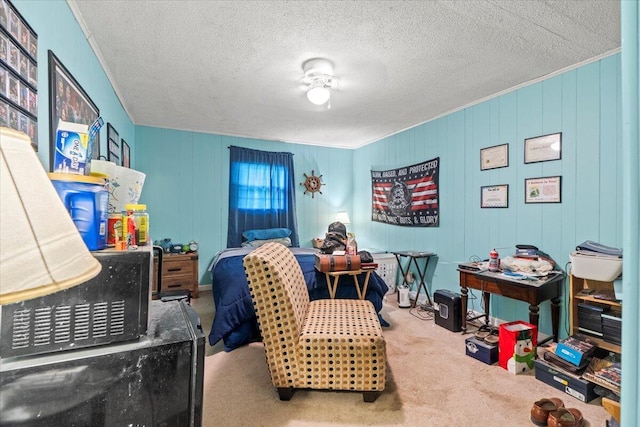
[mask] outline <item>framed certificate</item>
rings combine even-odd
[[[507,183],[502,185],[486,186],[481,186],[481,208],[508,208],[508,187]]]
[[[508,144],[504,144],[495,146],[482,149],[480,151],[481,170],[486,170],[505,167],[508,167],[509,163],[509,155]]]
[[[525,203],[561,203],[561,176],[553,176],[549,177],[542,177],[525,179]]]
[[[548,161],[561,159],[561,133],[552,134],[525,139],[524,156],[524,164]]]

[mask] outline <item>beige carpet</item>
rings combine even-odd
[[[385,390],[375,403],[364,403],[360,393],[298,390],[289,402],[281,402],[271,383],[261,342],[247,345],[228,353],[223,351],[221,343],[208,348],[205,360],[204,389],[204,426],[404,426],[534,426],[529,417],[530,409],[534,401],[543,397],[558,397],[564,400],[566,406],[578,408],[584,415],[587,426],[604,426],[610,415],[601,407],[599,398],[586,404],[535,379],[533,371],[517,376],[510,374],[496,364],[489,366],[465,355],[465,336],[451,332],[435,324],[433,320],[424,320],[414,316],[417,312],[398,308],[394,298],[387,298],[381,315],[392,325],[384,330],[387,347],[389,373]],[[213,302],[210,292],[203,292],[200,299],[193,301],[193,305],[200,314],[207,335],[211,324]]]

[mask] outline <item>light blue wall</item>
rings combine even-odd
[[[295,183],[303,183],[305,174],[322,175],[322,194],[304,194],[305,187],[296,185],[297,214],[300,246],[311,247],[311,238],[323,236],[329,223],[333,222],[338,211],[347,210],[350,205],[351,189],[353,185],[352,165],[353,151],[286,143],[138,126],[136,130],[136,140],[137,168],[147,174],[140,201],[147,204],[150,217],[150,232],[154,241],[170,237],[174,243],[185,243],[195,239],[199,244],[199,270],[201,283],[211,283],[206,268],[217,252],[226,248],[227,235],[228,188],[229,166],[229,146],[233,145],[268,151],[286,151],[294,154]]]
[[[202,283],[210,283],[205,268],[216,252],[226,246],[228,186],[228,146],[232,144],[266,150],[294,152],[298,182],[313,170],[324,177],[323,194],[312,199],[299,188],[297,193],[300,239],[303,245],[310,246],[310,238],[323,234],[338,210],[348,209],[352,220],[349,230],[356,232],[359,247],[386,250],[426,250],[438,253],[438,262],[431,265],[429,277],[431,290],[448,289],[459,291],[457,264],[474,256],[485,258],[494,246],[504,256],[513,254],[516,243],[534,244],[548,253],[564,268],[575,245],[591,239],[619,248],[622,244],[621,215],[621,189],[620,54],[612,56],[429,122],[357,150],[343,150],[144,127],[136,128],[138,168],[148,174],[142,198],[149,206],[152,234],[156,240],[169,236],[175,243],[197,239],[201,248],[200,274]],[[407,228],[372,222],[370,169],[389,169],[412,164],[440,156],[440,228]],[[524,138],[562,131],[562,160],[524,165]],[[562,175],[562,204],[524,204],[524,178]],[[480,148],[509,143],[509,167],[480,172]],[[480,186],[509,184],[509,209],[480,209]],[[528,304],[494,296],[490,312],[502,319],[528,319]],[[548,303],[544,302],[541,309],[541,331],[551,333]],[[566,312],[562,316],[561,334],[565,336],[568,326]],[[480,309],[478,299],[470,308]]]
[[[62,0],[11,0],[15,7],[38,35],[38,52],[37,56],[38,68],[38,155],[45,168],[49,171],[49,91],[48,68],[48,50],[52,50],[57,57],[73,76],[98,108],[105,122],[100,134],[101,154],[106,156],[106,123],[111,122],[118,131],[120,135],[131,147],[132,167],[135,167],[135,152],[134,125],[119,101],[105,73],[66,2]]]
[[[513,254],[517,243],[533,244],[548,253],[564,268],[570,253],[581,241],[592,240],[618,247],[622,247],[621,122],[620,55],[616,54],[601,60],[448,115],[357,150],[354,156],[354,227],[361,245],[388,250],[410,250],[431,251],[438,254],[437,266],[430,276],[430,290],[447,289],[459,291],[457,264],[474,256],[486,258],[493,247],[504,256]],[[370,221],[370,170],[390,169],[419,162],[440,156],[440,228],[408,228],[383,224]],[[524,165],[524,139],[562,131],[562,160]],[[562,204],[524,204],[524,178],[562,175]],[[480,171],[480,148],[509,143],[509,168]],[[480,186],[509,184],[509,207],[505,209],[480,209]],[[505,320],[528,319],[528,304],[494,296],[491,305],[491,314]],[[543,333],[551,334],[548,301],[541,306],[540,328]],[[562,317],[561,335],[566,335],[567,324],[566,309]],[[480,310],[479,298],[473,308]]]

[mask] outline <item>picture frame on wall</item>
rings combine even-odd
[[[525,203],[561,203],[561,176],[551,176],[547,177],[529,178],[525,179]]]
[[[124,139],[121,139],[122,160],[122,166],[125,167],[130,168],[130,148],[129,146]]]
[[[561,160],[561,152],[562,132],[525,139],[524,156],[524,162],[525,164],[557,160]]]
[[[481,171],[499,168],[508,167],[509,165],[509,144],[503,144],[480,149],[480,167]]]
[[[89,128],[100,117],[99,109],[72,75],[50,49],[48,55],[50,97],[49,102],[50,136],[50,171],[53,173],[55,153],[56,135],[59,121],[63,121],[85,125]],[[91,158],[96,160],[99,156],[99,148],[100,142],[99,133],[97,133],[93,142]]]
[[[508,184],[501,184],[503,185],[483,186],[481,188],[481,208],[508,208],[508,192],[509,188]]]
[[[107,142],[108,148],[107,155],[107,160],[112,162],[119,166],[121,165],[121,154],[119,134],[116,130],[111,123],[107,123]]]
[[[38,152],[37,111],[37,50],[38,36],[30,25],[9,0],[0,0],[0,125],[5,126],[25,133],[29,136],[33,149]]]

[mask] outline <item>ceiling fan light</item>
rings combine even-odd
[[[307,97],[310,102],[316,105],[321,105],[325,103],[329,100],[330,96],[330,90],[322,85],[320,86],[312,86],[307,92]]]

